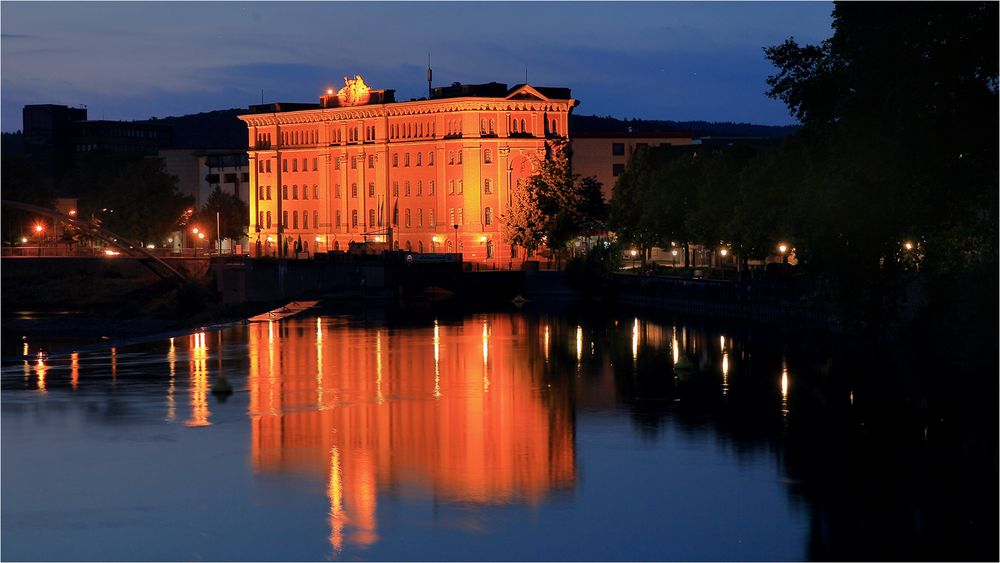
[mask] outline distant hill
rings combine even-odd
[[[173,130],[173,148],[202,149],[242,148],[247,147],[247,126],[236,117],[249,112],[247,108],[235,108],[188,115],[151,119],[146,122],[170,125]]]
[[[781,138],[791,135],[799,129],[799,125],[781,126],[758,125],[746,123],[695,121],[647,120],[627,120],[589,115],[578,115],[572,114],[570,122],[570,133],[577,132],[620,132],[685,131],[696,137],[711,136],[759,136]]]

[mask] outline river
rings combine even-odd
[[[76,353],[32,340],[14,343],[30,360],[5,355],[2,377],[2,554],[6,560],[611,560],[997,559],[997,432],[933,389],[913,385],[887,364],[844,358],[837,346],[821,336],[638,313],[609,313],[579,308],[544,310],[529,304],[523,310],[512,307],[473,313],[428,307],[321,312],[275,322],[237,324],[130,344],[97,345]],[[231,396],[216,396],[211,387],[222,376],[234,387]]]

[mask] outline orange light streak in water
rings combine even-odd
[[[548,325],[544,326],[544,358],[547,363],[549,361],[550,349],[550,329]]]
[[[37,357],[37,362],[35,366],[35,371],[37,378],[37,386],[40,391],[45,392],[47,391],[46,386],[47,367],[44,362],[44,358],[43,354],[40,350]]]
[[[27,358],[30,352],[29,345],[26,341],[23,345],[23,351],[22,356],[25,358],[23,362],[23,368],[25,382],[29,379],[32,371],[31,366]]]
[[[317,407],[321,409],[324,408],[323,364],[323,345],[322,322],[320,317],[316,317],[316,363]]]
[[[722,389],[724,397],[728,392],[729,387],[728,382],[728,376],[730,367],[729,364],[729,355],[728,351],[724,350],[723,352],[722,365],[722,370],[723,380]]]
[[[434,386],[433,395],[436,399],[440,399],[441,395],[440,384],[440,329],[437,319],[434,320],[433,337],[434,361]]]
[[[331,532],[329,540],[334,552],[340,552],[343,546],[343,532],[345,524],[345,515],[343,501],[343,488],[340,457],[339,449],[334,445],[330,451],[330,462],[327,491],[330,504],[329,519]]]
[[[672,353],[672,360],[675,366],[678,362],[680,357],[679,344],[677,338],[677,332],[676,327],[673,327],[673,333],[671,345]]]
[[[639,342],[639,319],[636,317],[634,320],[632,332],[632,352],[633,362],[637,361],[638,348]]]
[[[209,421],[210,414],[207,400],[208,388],[207,355],[207,348],[204,331],[190,336],[191,358],[190,366],[191,370],[190,397],[191,411],[191,418],[184,423],[187,427],[202,427],[212,425]]]
[[[489,391],[490,383],[487,370],[488,368],[489,344],[489,332],[487,322],[483,320],[482,333],[483,370],[483,389],[484,393]]]
[[[781,401],[782,413],[783,417],[787,416],[789,412],[788,405],[789,383],[789,375],[786,362],[783,358],[782,363],[782,367],[780,383],[782,400]]]
[[[71,355],[71,386],[74,391],[77,390],[79,382],[79,353],[74,351]]]
[[[176,350],[175,339],[171,337],[167,356],[169,369],[169,383],[167,397],[167,421],[173,421],[176,419],[176,406],[175,402],[176,378]]]
[[[578,325],[576,328],[576,350],[577,364],[579,365],[582,359],[583,343],[583,334],[582,327]]]
[[[117,370],[117,359],[116,348],[112,346],[111,351],[111,368],[112,380],[113,384],[116,380]]]

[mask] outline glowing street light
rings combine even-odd
[[[727,248],[723,247],[724,248],[721,248],[719,252],[722,257],[726,257],[727,256],[729,252]]]
[[[914,244],[910,241],[905,241],[903,244],[903,248],[907,251],[911,251],[914,247]]]

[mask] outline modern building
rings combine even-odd
[[[574,132],[572,139],[573,163],[573,172],[584,177],[595,177],[602,185],[602,191],[605,201],[610,201],[613,189],[618,176],[622,174],[631,156],[637,151],[647,147],[674,146],[689,145],[696,142],[689,132]]]
[[[283,255],[299,240],[308,251],[346,250],[350,242],[383,242],[392,248],[414,252],[462,253],[465,260],[506,265],[524,259],[523,251],[501,241],[499,218],[510,205],[511,192],[524,183],[544,154],[546,139],[568,138],[569,115],[576,103],[567,89],[493,83],[432,88],[429,98],[398,103],[392,90],[372,90],[358,75],[337,92],[329,88],[316,104],[268,104],[250,107],[250,113],[240,117],[248,126],[250,177],[250,249],[255,255]]]
[[[41,173],[57,180],[67,171],[74,166],[83,154],[95,151],[102,151],[148,155],[156,155],[158,150],[171,146],[171,130],[168,126],[145,122],[130,122],[99,120],[87,120],[87,108],[75,108],[59,105],[24,105],[23,114],[24,151]]]

